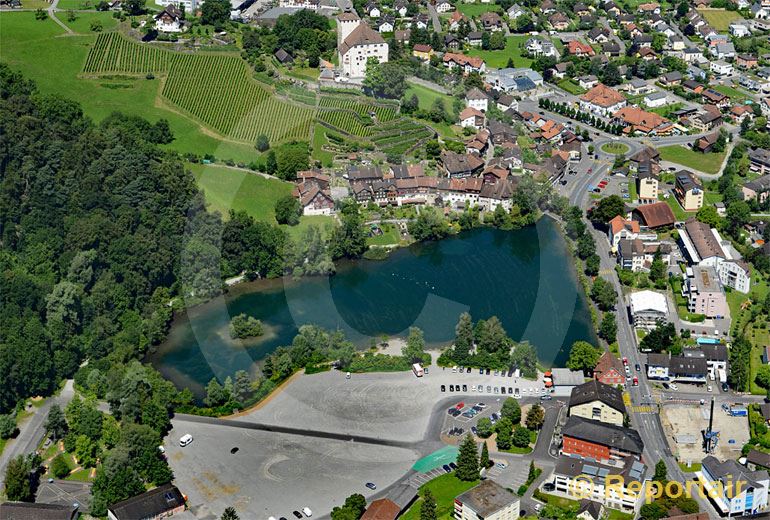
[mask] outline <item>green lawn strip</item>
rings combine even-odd
[[[503,12],[499,5],[490,3],[486,4],[478,3],[459,3],[457,6],[457,10],[469,17],[477,17],[487,12]]]
[[[451,516],[454,506],[454,498],[458,495],[477,485],[479,481],[469,482],[462,481],[457,478],[453,472],[441,475],[421,486],[419,491],[421,496],[425,490],[430,490],[437,504],[436,511],[438,518],[447,517]],[[401,520],[417,520],[420,516],[420,509],[423,499],[419,497],[410,508],[401,516]]]
[[[701,463],[697,462],[691,462],[689,466],[684,462],[678,462],[678,463],[680,470],[686,473],[700,471],[701,467]]]
[[[675,163],[685,167],[711,174],[716,174],[719,170],[725,157],[725,153],[702,153],[693,151],[680,145],[674,145],[659,148],[661,160]]]
[[[726,32],[729,28],[730,23],[737,20],[743,20],[743,17],[737,11],[730,11],[723,9],[697,9],[698,13],[703,17],[712,28],[719,32]]]
[[[722,194],[717,192],[711,191],[706,191],[704,195],[704,202],[707,204],[713,204],[717,202],[722,202],[723,198]]]
[[[607,520],[634,520],[634,514],[627,513],[614,509],[608,509]]]
[[[617,143],[613,142],[611,143],[606,143],[601,146],[601,150],[606,153],[618,155],[619,154],[624,154],[628,152],[630,148],[626,144],[622,143]]]
[[[112,16],[112,12],[98,12],[86,13],[78,12],[74,13],[75,17],[75,21],[69,21],[67,13],[58,12],[56,17],[76,33],[86,35],[96,34],[101,31],[92,31],[91,26],[92,22],[99,22],[102,28],[101,30],[105,32],[115,28],[118,24],[118,20]]]
[[[726,85],[715,85],[710,87],[721,93],[730,97],[732,101],[736,102],[740,102],[751,97],[746,93],[733,87]]]
[[[483,50],[476,48],[471,50],[466,53],[467,55],[481,57],[486,63],[487,67],[500,68],[506,68],[509,58],[513,61],[515,67],[529,67],[533,60],[522,55],[524,51],[524,47],[529,36],[527,35],[514,35],[506,38],[506,47],[501,50]]]
[[[328,145],[329,141],[326,135],[327,129],[321,125],[317,124],[314,130],[312,145],[312,157],[313,159],[321,162],[323,167],[331,167],[333,164],[334,153],[323,150],[323,145]]]
[[[564,90],[574,95],[579,95],[584,93],[587,91],[581,87],[575,82],[568,78],[566,78],[558,82],[558,86]]]
[[[72,473],[65,478],[65,480],[77,481],[82,482],[88,482],[92,481],[91,476],[90,478],[91,468],[84,468],[79,470]]]
[[[89,0],[58,0],[57,8],[61,10],[87,10],[91,9],[96,10],[96,2]]]
[[[451,112],[453,99],[450,95],[439,92],[415,83],[407,82],[409,86],[405,93],[404,97],[411,97],[413,94],[417,96],[420,109],[426,110],[430,110],[436,99],[440,99],[444,102],[445,108]]]
[[[382,246],[389,245],[397,245],[400,241],[400,234],[396,225],[391,223],[384,223],[379,226],[384,231],[382,235],[368,237],[367,242],[368,245]]]
[[[187,167],[191,170],[204,194],[211,210],[219,211],[222,215],[226,216],[231,208],[237,211],[245,211],[256,219],[275,223],[274,210],[275,202],[281,197],[292,193],[292,184],[278,179],[266,178],[256,173],[214,165],[188,164]]]
[[[299,225],[293,226],[282,226],[288,233],[290,237],[296,240],[300,238],[305,230],[310,226],[313,225],[319,228],[322,232],[322,236],[328,236],[327,229],[335,225],[336,220],[332,216],[316,215],[310,216],[301,216]]]
[[[546,503],[560,508],[571,509],[575,509],[579,508],[579,501],[545,493],[537,489],[534,493],[534,498]]]

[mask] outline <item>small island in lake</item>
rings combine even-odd
[[[232,318],[230,325],[230,334],[232,338],[237,338],[242,339],[261,336],[264,332],[263,324],[260,320],[242,313]]]

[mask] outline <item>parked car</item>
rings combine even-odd
[[[487,407],[486,403],[480,402],[475,405],[475,406],[480,407],[478,408],[483,409]]]
[[[727,383],[723,382],[721,386],[723,392],[729,392],[729,387]]]
[[[312,516],[312,512],[310,508],[306,506],[306,507],[303,508],[302,511],[307,518],[308,516],[308,518]]]
[[[442,392],[446,392],[446,387],[445,385],[441,385],[440,387],[440,391]]]
[[[545,395],[543,395],[539,398],[542,400],[551,400],[552,398],[552,396],[547,394]]]
[[[188,434],[186,434],[181,437],[179,441],[180,447],[185,447],[192,443],[193,439],[192,435]]]
[[[467,367],[466,373],[470,374],[471,372],[471,367]]]
[[[450,384],[449,386],[449,390],[450,392],[454,392],[454,385]]]
[[[298,511],[294,510],[292,513],[296,518],[301,519],[303,518],[302,514]]]
[[[638,373],[639,372],[641,371],[641,367],[640,364],[636,363],[638,364],[635,364],[635,369]]]
[[[377,488],[375,484],[371,482],[368,482],[364,485],[368,488],[372,490],[376,490],[376,488]]]
[[[452,472],[451,471],[451,469],[449,465],[445,464],[442,467],[446,473]]]

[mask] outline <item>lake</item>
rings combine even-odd
[[[498,316],[509,335],[516,340],[527,340],[536,347],[540,361],[546,366],[564,366],[573,341],[584,340],[597,344],[586,299],[580,289],[571,255],[557,224],[551,218],[543,218],[534,226],[512,232],[480,227],[437,242],[422,243],[394,251],[385,261],[359,260],[339,263],[337,275],[326,277],[258,281],[235,286],[227,295],[180,313],[174,321],[168,339],[147,359],[162,373],[180,387],[189,387],[197,394],[214,375],[222,379],[240,369],[254,370],[256,363],[280,345],[290,344],[300,325],[312,323],[331,329],[341,328],[356,345],[367,346],[371,337],[405,336],[410,326],[421,327],[430,345],[451,343],[459,314],[469,311],[474,320]],[[231,340],[228,330],[230,317],[241,313],[255,316],[265,324],[265,336],[248,341]]]

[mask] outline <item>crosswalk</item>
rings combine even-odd
[[[601,269],[599,272],[599,274],[604,276],[609,275],[611,275],[614,271],[615,273],[614,269]]]
[[[654,407],[650,406],[646,406],[641,405],[637,406],[633,406],[631,411],[638,413],[657,413],[657,412]]]
[[[630,407],[632,404],[630,394],[629,392],[623,392],[623,401],[626,407]]]

